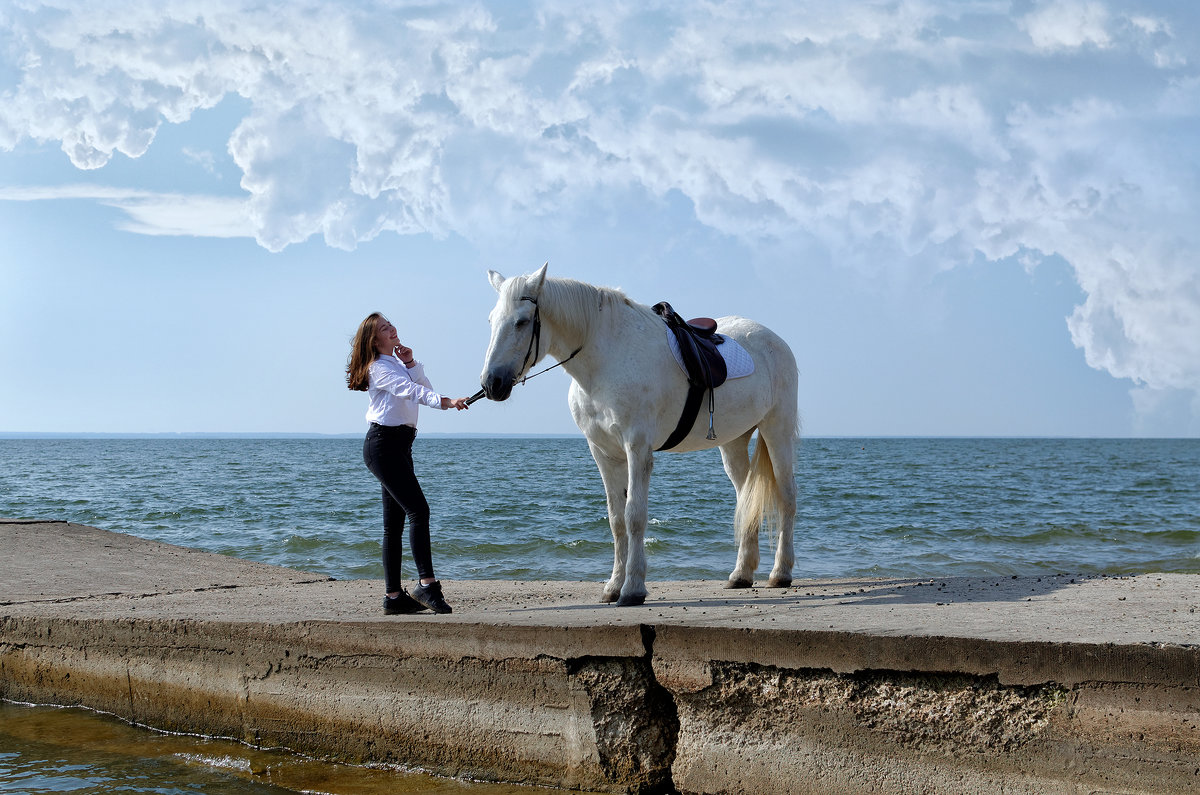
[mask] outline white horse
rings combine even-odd
[[[647,306],[628,299],[621,291],[566,279],[546,278],[546,264],[535,273],[507,279],[491,270],[488,278],[500,297],[490,315],[491,337],[481,378],[482,394],[502,402],[544,354],[558,360],[573,380],[568,395],[572,416],[586,438],[605,485],[608,515],[614,541],[614,570],[603,590],[602,601],[628,605],[643,604],[647,595],[644,543],[653,455],[678,425],[688,385],[667,344],[665,322]],[[781,338],[757,322],[738,317],[719,318],[718,331],[741,344],[755,361],[752,375],[730,379],[715,390],[715,442],[706,438],[708,424],[701,415],[690,432],[671,452],[688,452],[719,446],[726,472],[736,491],[735,531],[738,543],[737,560],[726,587],[751,587],[759,560],[759,530],[765,521],[777,529],[777,544],[769,587],[790,586],[794,561],[793,528],[796,509],[794,458],[798,437],[797,368],[792,352]],[[759,435],[751,462],[748,443],[756,429]]]

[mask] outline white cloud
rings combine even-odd
[[[1069,319],[1069,332],[1091,365],[1150,389],[1200,390],[1199,232],[1193,231],[1200,182],[1194,144],[1200,122],[1200,77],[1187,57],[1196,40],[1199,12],[1178,6],[1165,14],[1153,4],[1067,0],[1039,3],[1018,19],[1007,2],[780,3],[482,6],[395,3],[258,5],[185,0],[154,4],[23,3],[0,12],[0,43],[17,82],[0,90],[0,149],[26,140],[56,141],[79,168],[100,168],[118,151],[135,158],[148,150],[163,123],[178,123],[236,93],[249,109],[227,144],[248,195],[245,205],[218,200],[193,217],[177,209],[183,197],[108,198],[128,214],[131,231],[250,233],[272,251],[321,233],[328,244],[349,249],[386,231],[486,238],[561,213],[606,191],[680,192],[690,199],[701,223],[747,240],[803,241],[810,254],[873,273],[947,269],[981,254],[992,259],[1061,255],[1070,263],[1088,297]]]
[[[216,157],[212,152],[204,150],[198,150],[191,147],[185,147],[180,151],[188,161],[196,164],[208,174],[216,175]]]
[[[1068,49],[1092,45],[1103,48],[1112,44],[1107,30],[1109,15],[1107,8],[1100,2],[1082,2],[1078,0],[1056,0],[1045,4],[1025,17],[1023,23],[1036,47],[1044,49]]]
[[[119,202],[104,202],[123,211],[130,217],[118,225],[122,230],[149,235],[175,235],[230,238],[254,236],[254,230],[247,216],[245,200],[221,197],[186,195],[156,194],[129,198]]]
[[[247,217],[246,200],[237,198],[160,193],[140,190],[88,185],[66,185],[68,186],[0,187],[0,201],[91,200],[123,211],[128,217],[118,224],[119,228],[140,234],[153,235],[179,235],[209,237],[254,237],[255,230]]]

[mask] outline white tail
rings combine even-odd
[[[768,538],[774,541],[776,531],[782,525],[782,500],[769,450],[760,433],[757,438],[749,471],[735,510],[735,530],[739,544],[747,537],[752,541],[756,541],[761,527],[765,521],[769,533]]]

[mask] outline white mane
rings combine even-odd
[[[628,298],[620,288],[603,287],[565,278],[547,278],[543,284],[541,303],[547,312],[552,312],[558,321],[589,334],[595,320],[602,311],[624,305],[654,318],[653,309]]]

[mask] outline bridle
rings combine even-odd
[[[522,370],[525,370],[526,366],[530,364],[530,358],[532,354],[532,361],[534,364],[538,360],[540,351],[540,336],[541,332],[540,307],[536,299],[529,296],[523,296],[518,300],[531,302],[535,306],[532,324],[532,332],[528,349],[522,364]],[[523,384],[529,376],[522,377],[521,383]]]
[[[521,367],[523,371],[528,367],[537,362],[540,357],[540,339],[541,331],[540,308],[537,300],[530,296],[523,296],[518,300],[527,301],[535,305],[530,342]],[[516,384],[522,385],[528,380],[563,365],[575,357],[582,349],[582,345],[563,360],[536,373],[523,376]],[[469,405],[485,396],[485,390],[481,389],[465,401]]]

